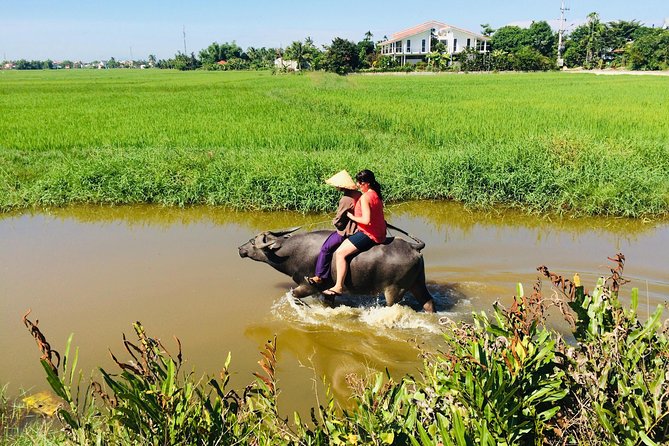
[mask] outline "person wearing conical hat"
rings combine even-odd
[[[348,213],[353,213],[357,202],[361,195],[357,188],[356,184],[346,170],[343,170],[324,181],[325,183],[338,189],[344,193],[339,202],[338,208],[332,222],[336,229],[328,237],[323,244],[319,253],[316,263],[314,276],[305,278],[310,284],[320,288],[331,278],[330,270],[333,253],[346,239],[357,231],[357,224],[349,218]]]

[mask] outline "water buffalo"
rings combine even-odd
[[[434,312],[434,305],[432,297],[426,287],[423,257],[420,251],[424,246],[423,242],[413,243],[398,237],[389,237],[384,244],[375,246],[368,251],[356,255],[350,261],[350,269],[345,281],[346,290],[354,294],[368,294],[383,292],[388,306],[400,301],[406,292],[410,291],[423,307],[426,312]],[[322,230],[294,234],[300,227],[282,231],[266,231],[259,234],[238,248],[241,258],[248,257],[256,261],[265,262],[277,270],[291,277],[298,285],[292,292],[295,297],[302,298],[321,291],[307,282],[305,276],[313,275],[316,259],[322,244],[330,232]],[[336,274],[334,262],[332,276]]]

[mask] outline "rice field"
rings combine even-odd
[[[0,211],[81,203],[119,204],[154,203],[183,206],[199,204],[224,205],[239,209],[320,211],[332,209],[338,195],[322,181],[343,167],[353,174],[364,167],[373,170],[384,187],[386,200],[451,199],[477,206],[515,206],[531,211],[636,217],[668,215],[669,206],[669,77],[601,76],[553,73],[453,74],[429,76],[338,76],[321,73],[276,76],[265,72],[179,72],[163,70],[33,71],[29,72],[0,71]]]

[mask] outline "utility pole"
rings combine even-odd
[[[186,40],[185,24],[184,26],[183,24],[183,37],[184,51],[184,55],[187,55]]]
[[[563,41],[564,28],[565,18],[564,16],[566,11],[570,10],[565,7],[565,0],[561,0],[561,6],[560,10],[561,12],[560,19],[560,23],[558,35],[557,61],[558,68],[562,68],[564,65],[564,61],[562,57]]]

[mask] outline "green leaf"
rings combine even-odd
[[[167,368],[166,379],[163,383],[162,390],[164,395],[168,396],[168,397],[172,395],[174,391],[175,367],[174,361],[169,360],[167,363]]]
[[[602,425],[606,430],[614,439],[616,438],[615,434],[615,430],[610,420],[610,418],[614,417],[612,413],[603,407],[599,404],[595,404],[594,406],[596,414]]]
[[[451,411],[452,414],[453,432],[457,442],[457,444],[462,445],[466,444],[466,437],[465,439],[466,432],[464,423],[462,418],[456,409]]]
[[[560,409],[560,408],[561,407],[557,406],[550,409],[544,411],[537,414],[537,418],[543,421],[547,421],[551,419]]]
[[[59,409],[58,413],[72,429],[76,430],[79,429],[79,424],[66,409]]]
[[[639,431],[639,436],[645,445],[650,446],[659,446],[659,444],[650,439],[645,432],[641,431]]]
[[[421,446],[421,445],[416,439],[413,435],[409,434],[409,438],[413,446]]]
[[[434,444],[430,438],[428,434],[421,423],[420,422],[417,426],[419,434],[422,444],[426,446]]]
[[[70,333],[67,340],[63,357],[63,373],[66,374],[69,360],[69,353],[73,337],[73,333]]]
[[[634,287],[636,288],[632,288],[631,297],[631,305],[630,307],[633,314],[637,313],[638,305],[638,288]]]
[[[65,390],[64,385],[46,360],[40,360],[41,363],[47,374],[47,380],[54,391],[57,395],[65,400],[66,400],[69,404],[70,400],[66,391]]]
[[[376,376],[376,380],[373,390],[372,388],[372,393],[374,394],[378,393],[381,388],[383,384],[383,375],[380,373],[379,372]]]
[[[437,412],[436,417],[436,421],[439,433],[441,436],[443,442],[448,442],[451,436],[450,436],[448,427],[449,423],[447,418],[442,414]]]
[[[643,330],[637,332],[630,335],[628,339],[628,345],[638,339],[643,340],[650,334],[655,332],[659,326],[659,321],[664,309],[662,305],[658,304],[657,308],[650,319],[644,325]],[[638,343],[633,347],[638,348]]]
[[[385,444],[392,444],[394,441],[395,436],[393,432],[387,432],[385,433],[381,433],[380,435],[381,441]]]
[[[79,352],[79,347],[76,347],[75,350],[74,358],[71,364],[71,367],[69,380],[70,384],[73,383],[74,377],[74,376],[78,362]]]

